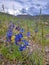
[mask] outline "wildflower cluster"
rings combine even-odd
[[[26,39],[22,39],[23,37],[23,35],[24,29],[19,27],[18,25],[16,28],[15,28],[14,25],[15,24],[10,24],[6,35],[7,39],[7,42],[12,42],[13,41],[18,47],[19,45],[19,50],[21,51],[25,50],[29,43]],[[20,32],[17,34],[13,34],[13,31],[14,27],[15,29],[16,30]],[[30,32],[27,32],[26,36],[28,36],[26,37],[30,36]],[[23,42],[23,44],[18,44],[21,42]]]

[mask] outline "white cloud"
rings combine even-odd
[[[1,4],[0,5],[4,4],[5,8],[11,9],[15,8],[16,9],[21,9],[22,7],[23,6],[19,3],[14,1],[6,0],[5,1],[1,1]]]
[[[5,10],[6,13],[8,9],[8,12],[11,14],[16,14],[14,15],[18,14],[16,15],[21,14],[20,10],[23,8],[25,8],[27,11],[28,14],[28,10],[30,7],[34,7],[35,8],[35,12],[38,11],[39,13],[39,9],[42,8],[43,12],[47,13],[46,12],[44,9],[45,9],[47,4],[49,1],[49,0],[0,0],[0,11],[2,11],[2,4],[4,4]],[[39,4],[41,6],[36,6]],[[49,12],[48,11],[48,13],[49,13]]]

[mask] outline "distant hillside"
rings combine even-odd
[[[38,15],[34,16],[28,15],[19,15],[16,17],[23,19],[34,19],[38,20],[40,18],[43,20],[49,20],[49,15],[40,15],[42,16]]]
[[[49,15],[41,15],[41,18],[39,15],[35,16],[27,15],[21,15],[15,16],[4,13],[0,13],[0,19],[8,19],[9,20],[14,19],[14,20],[18,19],[22,19],[35,20],[39,20],[40,19],[44,21],[49,21]]]

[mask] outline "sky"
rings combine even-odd
[[[49,14],[49,0],[0,0],[0,11],[3,12],[2,4],[3,6],[4,4],[4,12],[8,12],[10,14],[15,15],[24,14],[27,15],[25,14],[35,15],[39,15],[40,13],[40,8],[41,10],[41,14]]]

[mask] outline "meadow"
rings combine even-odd
[[[15,16],[10,15],[2,13],[0,13],[0,65],[49,65],[49,20],[46,16],[45,18],[41,16],[34,16],[34,17],[27,15],[29,16],[23,16],[25,15],[15,17]],[[15,26],[18,26],[19,24],[20,28],[23,28],[24,30],[23,35],[23,39],[25,39],[29,42],[29,46],[27,46],[27,48],[25,50],[21,51],[19,51],[19,46],[18,46],[13,42],[6,42],[6,35],[9,25],[11,22],[14,23]],[[13,33],[16,34],[20,33],[14,29],[13,28]],[[30,36],[28,37],[26,36],[27,32],[30,32]],[[24,42],[20,42],[20,44],[22,43]]]

